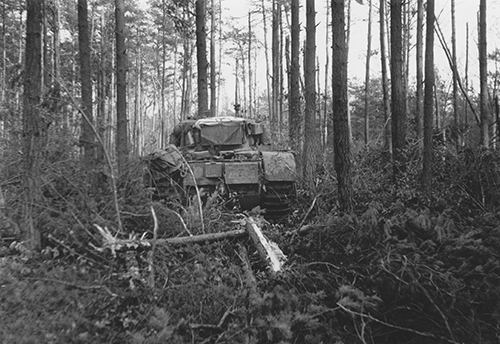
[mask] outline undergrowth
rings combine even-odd
[[[141,161],[132,162],[127,173],[118,178],[119,204],[125,233],[118,233],[107,172],[95,171],[86,174],[71,156],[55,158],[42,167],[43,203],[37,205],[36,223],[42,231],[45,249],[39,254],[28,251],[23,241],[21,183],[15,159],[5,164],[2,171],[2,190],[3,196],[0,255],[0,342],[13,343],[425,343],[498,343],[500,330],[500,263],[499,154],[485,151],[467,151],[456,154],[442,146],[435,151],[432,193],[421,193],[419,175],[421,161],[416,146],[406,152],[406,170],[396,184],[392,177],[392,166],[386,155],[380,151],[361,152],[356,156],[353,172],[355,210],[351,215],[337,212],[336,180],[329,167],[324,170],[314,191],[300,190],[296,210],[282,223],[265,225],[266,234],[276,242],[289,258],[284,271],[274,275],[269,272],[249,240],[243,239],[177,247],[158,245],[153,256],[149,249],[121,251],[114,254],[103,247],[94,223],[121,237],[153,238],[154,220],[150,210],[153,206],[158,222],[158,238],[200,234],[200,215],[196,204],[184,205],[152,200],[152,192],[143,187]],[[202,210],[206,233],[225,231],[241,226],[214,196]]]

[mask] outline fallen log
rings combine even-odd
[[[97,247],[91,244],[90,245],[99,252],[109,248],[114,256],[116,251],[144,249],[145,250],[151,250],[157,245],[183,245],[216,241],[220,240],[245,237],[248,234],[262,259],[269,264],[271,272],[275,273],[280,271],[286,259],[286,257],[276,243],[269,240],[265,237],[260,228],[252,217],[248,217],[244,219],[246,229],[240,229],[223,232],[202,234],[193,236],[176,237],[163,239],[147,239],[131,236],[127,239],[121,239],[112,234],[106,227],[95,226],[100,233],[103,239],[103,247]]]
[[[116,251],[131,249],[136,249],[140,247],[142,248],[149,249],[154,245],[183,245],[215,241],[234,238],[239,238],[247,235],[247,232],[243,229],[233,230],[224,232],[210,233],[192,236],[177,237],[162,239],[145,239],[133,237],[126,239],[120,239],[112,235],[110,231],[105,226],[105,228],[95,225],[102,236],[103,240],[103,246],[98,248],[93,245],[94,249],[101,251],[107,248],[111,250],[114,255]]]

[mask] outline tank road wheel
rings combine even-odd
[[[295,199],[296,195],[295,182],[268,182],[263,187],[261,199],[262,208],[266,210],[266,217],[272,218],[276,218],[284,216],[291,212],[292,201]]]

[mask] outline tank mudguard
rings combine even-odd
[[[274,182],[285,181],[296,181],[296,166],[294,154],[290,152],[265,152],[261,152],[263,161],[264,176],[265,180]]]

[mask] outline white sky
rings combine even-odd
[[[465,65],[466,45],[466,23],[469,23],[469,73],[473,86],[478,84],[477,78],[479,65],[477,61],[477,14],[479,7],[479,0],[456,0],[457,59],[459,68],[463,78]],[[349,57],[349,78],[355,80],[360,83],[364,82],[368,9],[367,0],[363,6],[352,0],[351,35]],[[247,16],[252,3],[260,4],[260,1],[250,0],[222,0],[223,11],[222,15],[223,19],[231,19],[232,25],[247,28]],[[500,47],[500,0],[487,0],[488,52]],[[316,1],[317,47],[317,53],[322,74],[324,69],[326,51],[325,46],[325,38],[326,6],[331,0]],[[451,0],[436,0],[436,16],[451,49]],[[222,68],[223,76],[226,80],[225,89],[228,103],[232,105],[234,90],[234,62],[229,59],[222,59],[226,61]],[[448,63],[439,42],[436,36],[435,41],[435,63],[442,79],[447,80],[451,79]],[[372,0],[374,4],[372,28],[372,50],[379,52],[378,0]],[[257,68],[261,68],[255,74],[259,76],[258,81],[258,89],[265,90],[265,60],[263,51],[258,58]],[[378,76],[380,72],[380,56],[377,54],[372,56],[371,63],[371,75]],[[305,1],[301,1],[301,16],[302,20],[301,41],[305,40]],[[412,49],[410,59],[410,77],[413,77],[415,61],[415,49]],[[258,38],[263,41],[263,29],[261,25],[253,28]],[[268,26],[268,42],[270,47],[271,38],[270,34],[271,12],[267,14]],[[259,12],[256,16],[260,23],[262,16]],[[412,44],[415,44],[415,32],[413,32]],[[489,68],[494,70],[494,66],[490,63]],[[320,82],[323,83],[324,77],[320,77]]]

